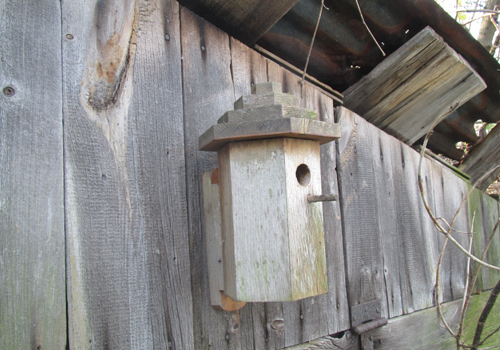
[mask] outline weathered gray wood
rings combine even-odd
[[[291,94],[287,94],[279,92],[270,92],[266,93],[258,94],[253,93],[250,95],[244,95],[239,98],[234,104],[235,110],[240,109],[249,108],[253,108],[278,104],[289,106],[297,107],[299,103],[299,100],[297,96]]]
[[[325,295],[305,299],[298,302],[283,304],[283,313],[285,324],[285,345],[289,346],[306,342],[313,339],[349,328],[348,307],[345,283],[342,236],[342,231],[340,225],[340,209],[338,203],[323,203],[325,226],[325,236],[327,251],[329,293]],[[304,84],[304,90],[299,83],[301,78],[280,67],[276,63],[268,61],[268,79],[282,84],[283,92],[291,93],[297,96],[301,96],[300,107],[318,111],[319,120],[333,122],[333,102],[331,98],[321,93],[309,83]],[[335,165],[335,149],[332,143],[322,145],[322,170],[323,192],[327,187],[327,193],[337,192]],[[329,158],[326,162],[325,157]]]
[[[229,123],[275,119],[288,118],[304,118],[313,120],[317,120],[317,112],[302,108],[280,105],[269,105],[267,106],[244,109],[240,109],[226,112],[218,121],[218,123]]]
[[[349,313],[347,294],[344,259],[343,240],[340,205],[338,200],[339,192],[336,167],[336,142],[324,144],[320,147],[321,155],[322,183],[322,193],[337,194],[337,202],[323,202],[323,212],[324,220],[328,278],[328,292],[325,306],[319,296],[314,304],[317,308],[313,309],[319,316],[317,324],[311,327],[319,331],[323,330],[324,317],[326,317],[326,334],[334,334],[350,328]],[[318,109],[320,121],[334,123],[334,102],[331,97],[327,96],[311,85],[305,85],[305,107]]]
[[[68,276],[68,306],[70,345],[75,348],[193,348],[192,309],[187,218],[186,214],[181,64],[178,3],[171,1],[126,1],[105,1],[82,3],[70,1],[63,3],[63,34],[64,107]]]
[[[181,0],[180,3],[199,15],[226,31],[248,45],[252,45],[274,25],[281,17],[287,13],[298,0],[285,0],[277,2],[270,2],[263,0],[251,0],[243,2],[236,0],[205,0],[201,1],[189,0]]]
[[[281,302],[271,302],[269,303],[248,303],[238,314],[241,324],[240,330],[241,334],[241,341],[244,346],[257,349],[279,349],[284,346],[285,328],[291,327],[284,323],[279,327],[272,327],[273,324],[280,324],[283,319],[283,307]],[[235,39],[230,38],[232,75],[234,87],[235,99],[243,95],[247,95],[252,92],[252,88],[255,84],[267,81],[267,62],[262,56]]]
[[[344,234],[344,249],[347,256],[346,263],[349,301],[350,305],[354,305],[380,299],[382,306],[382,317],[388,317],[386,291],[384,277],[384,269],[382,235],[379,224],[379,211],[383,209],[379,205],[375,191],[376,185],[375,178],[369,174],[373,174],[372,147],[376,133],[368,123],[361,119],[345,108],[339,108],[338,122],[340,123],[342,136],[337,142],[337,170],[339,178],[339,194],[342,211],[342,226]]]
[[[302,118],[283,118],[259,121],[253,121],[237,123],[226,123],[214,125],[199,137],[199,146],[202,151],[216,151],[224,145],[229,142],[282,137],[315,140],[322,144],[332,141],[340,137],[340,129],[338,125],[330,123]]]
[[[404,316],[394,318],[389,320],[389,324],[381,328],[372,331],[370,335],[372,337],[375,349],[420,349],[424,350],[431,349],[456,349],[456,340],[449,333],[439,319],[436,308],[433,307]],[[469,339],[473,337],[477,320],[477,313],[483,308],[490,293],[483,293],[480,295],[473,295],[469,302],[469,307],[467,311],[464,324],[469,325],[465,330],[462,340]],[[451,329],[456,330],[460,319],[462,300],[461,299],[442,304],[443,312],[445,318]],[[498,318],[500,306],[496,305],[486,326],[488,329],[488,333],[494,330],[498,325]],[[498,333],[484,344],[484,348],[497,345],[500,338]]]
[[[393,155],[393,175],[395,180],[394,197],[397,212],[391,214],[396,216],[397,220],[396,230],[400,238],[400,249],[394,247],[398,255],[399,263],[393,266],[393,270],[399,270],[402,302],[402,310],[404,314],[409,313],[432,306],[434,302],[433,294],[435,267],[433,263],[437,261],[436,252],[431,246],[436,245],[436,237],[437,231],[429,225],[424,224],[431,221],[430,217],[421,214],[426,214],[422,201],[418,183],[418,170],[420,155],[411,148],[386,135],[385,142],[391,142],[395,148],[399,148],[398,152]],[[425,164],[429,165],[430,161],[424,159]],[[424,231],[431,228],[430,234]],[[466,219],[466,213],[461,217]]]
[[[419,160],[418,153],[344,108],[339,108],[342,136],[338,142],[340,146],[340,161],[337,166],[341,178],[340,201],[343,206],[344,232],[351,232],[350,236],[346,236],[349,292],[352,297],[361,299],[360,303],[382,298],[383,306],[387,299],[388,315],[392,317],[416,311],[433,305],[437,261],[444,238],[433,226],[420,198],[417,175]],[[465,182],[448,169],[433,161],[424,158],[423,166],[424,186],[429,204],[435,215],[450,222],[466,193]],[[461,297],[465,283],[465,256],[459,253],[450,245],[446,253],[441,272],[441,300],[448,301]],[[461,211],[455,224],[455,230],[467,232],[467,211]],[[371,273],[376,276],[379,269],[384,272],[384,281],[369,280],[368,268],[376,269]],[[462,245],[467,245],[467,234],[453,232]],[[363,283],[373,283],[376,287],[358,287]],[[379,259],[368,263],[364,270],[363,262],[371,259]],[[378,244],[377,249],[371,253],[367,250]],[[363,220],[370,220],[366,228]],[[365,243],[370,237],[371,241],[365,248]],[[363,237],[354,238],[357,232]],[[365,204],[367,214],[363,217]],[[356,203],[350,210],[349,204]],[[349,264],[357,268],[349,269]],[[351,299],[351,304],[358,304]],[[354,181],[356,175],[359,182]]]
[[[328,336],[316,339],[304,344],[301,344],[283,349],[284,350],[359,350],[360,346],[359,337],[353,335],[348,331],[347,331],[339,338]]]
[[[375,349],[409,349],[419,349],[423,350],[432,349],[456,349],[456,341],[448,332],[439,321],[437,312],[435,308],[425,309],[409,315],[394,318],[389,320],[389,324],[373,331],[371,333]],[[455,329],[460,319],[460,309],[462,305],[462,301],[458,300],[449,303],[443,304],[443,312],[448,323]]]
[[[444,262],[443,270],[449,269],[448,276],[443,276],[444,281],[446,281],[450,284],[451,298],[445,301],[460,299],[463,295],[467,278],[466,273],[466,268],[467,258],[455,245],[449,242],[446,253],[450,260]],[[445,208],[443,218],[450,224],[460,205],[467,194],[467,183],[447,169],[443,169],[442,178]],[[453,227],[452,235],[463,247],[469,247],[468,233],[470,229],[469,225],[467,205],[460,212]]]
[[[204,222],[206,241],[210,296],[211,305],[215,310],[222,311],[235,311],[240,309],[246,304],[243,302],[236,302],[225,294],[223,267],[222,240],[221,229],[222,225],[221,214],[219,176],[219,169],[214,169],[203,173],[202,178],[203,203],[204,213]]]
[[[435,120],[440,117],[453,106],[460,106],[487,87],[481,77],[469,66],[467,62],[445,43],[431,28],[427,27],[388,57],[365,77],[345,91],[344,105],[377,126],[410,145],[422,137]]]
[[[221,191],[225,285],[226,294],[236,300],[245,301],[279,301],[294,300],[325,293],[327,289],[322,207],[320,203],[307,203],[307,195],[321,192],[321,181],[319,151],[319,144],[315,141],[284,138],[275,139],[230,143],[219,151],[219,160]],[[308,169],[303,179],[296,175],[304,165]]]
[[[499,124],[491,130],[482,142],[477,145],[471,152],[468,157],[460,167],[460,169],[471,176],[471,183],[475,183],[494,168],[500,164],[500,124]],[[483,180],[477,187],[482,190],[485,191],[493,181],[497,178],[500,173],[500,167],[499,167]]]
[[[235,98],[252,93],[252,86],[258,83],[262,83],[267,81],[267,66],[266,59],[261,55],[239,41],[231,37],[230,39],[231,57],[231,64]]]
[[[185,142],[186,154],[186,170],[189,225],[189,231],[191,262],[191,279],[193,286],[193,320],[195,349],[238,349],[242,348],[241,328],[246,326],[241,323],[238,311],[234,313],[215,311],[210,305],[205,235],[202,223],[201,177],[203,172],[217,167],[217,154],[210,152],[202,152],[198,150],[198,137],[207,129],[225,112],[232,109],[235,98],[231,74],[231,54],[228,35],[184,8],[181,8],[181,38],[183,58],[182,76],[184,81],[183,88]],[[246,341],[253,341],[248,331]]]
[[[52,1],[25,2],[4,1],[0,7],[0,118],[0,349],[65,349],[67,344],[66,320],[64,221],[64,195],[62,125],[62,97],[60,3]]]
[[[472,227],[474,233],[473,252],[476,256],[481,257],[484,251],[499,217],[499,203],[494,199],[486,195],[476,188],[471,195],[468,202],[468,210],[469,226]],[[477,280],[477,284],[473,290],[478,291],[492,289],[500,277],[499,272],[483,267]],[[497,228],[485,260],[492,264],[496,265],[500,263],[500,235]],[[479,267],[477,263],[472,263],[471,270],[473,274]],[[468,190],[472,187],[470,184]]]

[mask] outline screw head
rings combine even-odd
[[[13,97],[11,96],[15,95],[15,91],[16,92],[14,88],[10,86],[8,86],[3,89],[3,91],[4,95],[8,97]]]
[[[68,33],[67,35],[66,33],[66,37],[69,41],[70,40],[74,39],[74,36],[73,35]]]
[[[165,40],[169,41],[170,39],[170,35],[168,34],[165,35]]]

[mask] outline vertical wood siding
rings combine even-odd
[[[300,78],[263,57],[171,0],[95,0],[84,2],[65,0],[60,5],[41,2],[28,6],[7,2],[0,8],[2,60],[0,71],[0,164],[0,348],[64,349],[68,342],[71,349],[279,349],[350,329],[349,306],[381,298],[384,316],[391,317],[407,314],[433,305],[435,267],[444,240],[427,217],[419,196],[417,180],[418,153],[346,110],[337,111],[343,138],[321,146],[322,193],[340,194],[340,201],[323,203],[329,293],[295,302],[250,303],[236,312],[214,311],[210,304],[200,176],[205,171],[217,167],[217,153],[198,151],[198,137],[233,105],[240,96],[250,94],[252,84],[269,81],[281,83],[284,91],[299,96],[301,107],[318,111],[319,119],[334,122],[334,101],[310,84],[300,85]],[[448,222],[468,189],[466,183],[433,161],[424,161],[425,186],[431,208]],[[476,191],[467,209],[459,215],[455,228],[464,232],[473,224],[476,234],[474,252],[480,254],[498,217],[498,202]],[[459,299],[465,285],[465,259],[450,245],[443,262],[441,300]],[[478,289],[491,288],[499,274],[483,270]],[[498,264],[500,256],[497,237],[487,259]],[[17,91],[12,97],[2,90],[10,85]],[[467,236],[456,232],[459,241],[466,245]]]
[[[60,3],[56,1],[39,1],[33,2],[3,1],[0,7],[0,224],[0,349],[64,349],[67,342],[66,329],[65,261],[63,155],[62,97]]]
[[[444,238],[434,227],[423,206],[418,186],[419,153],[378,129],[350,111],[340,107],[338,115],[343,137],[338,140],[338,157],[337,168],[340,180],[340,193],[345,241],[349,298],[351,306],[380,298],[383,306],[382,314],[386,317],[393,317],[414,312],[434,305],[436,268]],[[430,206],[436,216],[450,223],[468,190],[467,185],[463,180],[436,162],[424,158],[423,170],[426,193]],[[441,278],[440,301],[450,301],[462,297],[465,286],[466,257],[449,242],[441,268]],[[454,236],[463,246],[468,246],[467,234],[470,220],[467,209],[460,211],[454,226]]]

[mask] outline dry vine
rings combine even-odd
[[[445,235],[445,240],[440,255],[437,266],[435,289],[435,294],[436,306],[439,317],[444,326],[452,336],[456,339],[457,349],[463,348],[477,350],[488,339],[500,330],[500,326],[481,340],[483,329],[487,319],[500,292],[500,279],[493,289],[478,321],[472,345],[467,345],[466,340],[462,340],[465,319],[465,315],[469,301],[473,291],[482,266],[499,271],[500,267],[489,264],[484,261],[488,250],[491,245],[494,236],[499,227],[500,219],[497,222],[490,236],[487,245],[480,259],[471,253],[473,236],[472,226],[469,235],[469,249],[465,249],[452,235],[453,227],[458,216],[474,190],[481,182],[500,166],[496,166],[484,175],[475,183],[462,201],[452,220],[449,224],[444,219],[436,217],[428,205],[424,188],[424,183],[422,175],[422,165],[428,141],[436,125],[446,116],[455,110],[458,106],[458,103],[436,120],[426,135],[421,149],[419,166],[418,171],[418,178],[421,197],[427,212],[438,231]],[[441,266],[447,244],[450,240],[455,245],[468,257],[467,266],[467,281],[469,281],[470,273],[470,260],[475,261],[478,265],[470,285],[467,282],[464,293],[464,300],[462,305],[460,322],[456,334],[451,328],[445,319],[439,299],[440,287],[439,283]],[[445,229],[438,220],[441,220],[447,224],[448,229]],[[491,347],[489,348],[482,348],[482,350],[496,348],[498,347]],[[475,216],[475,212],[471,223],[474,224]]]

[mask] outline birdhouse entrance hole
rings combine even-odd
[[[297,181],[298,181],[300,185],[305,186],[309,184],[311,177],[311,175],[309,167],[305,164],[302,164],[297,167],[296,174]]]

